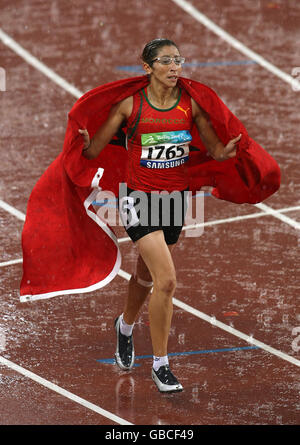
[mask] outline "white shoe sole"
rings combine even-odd
[[[159,391],[163,393],[172,392],[179,392],[183,390],[183,386],[179,383],[176,385],[169,385],[162,383],[156,375],[153,369],[152,370],[152,378],[156,385]]]

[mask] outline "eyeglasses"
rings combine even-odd
[[[158,61],[162,64],[164,65],[168,65],[172,63],[172,61],[174,61],[176,65],[181,65],[185,62],[185,58],[178,56],[173,57],[169,56],[164,56],[160,57],[155,58],[157,59],[152,60],[152,63],[156,61]]]

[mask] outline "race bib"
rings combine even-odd
[[[147,168],[173,168],[181,165],[188,161],[189,157],[189,144],[192,139],[190,132],[186,130],[182,131],[178,131],[157,133],[143,134],[141,136],[142,149],[141,154],[140,165]]]

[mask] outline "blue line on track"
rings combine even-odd
[[[247,347],[236,347],[228,348],[214,349],[206,350],[192,351],[173,353],[169,353],[168,355],[169,357],[176,356],[183,356],[192,355],[205,354],[223,352],[228,352],[243,351],[259,349],[261,348],[254,346],[249,346]],[[98,359],[97,361],[100,363],[109,364],[115,364],[115,359]],[[143,355],[141,356],[136,356],[136,360],[152,358],[154,357],[151,355]],[[135,364],[134,366],[141,366],[136,364]]]
[[[228,66],[232,66],[251,65],[256,64],[258,63],[253,60],[241,60],[237,61],[224,61],[202,62],[196,62],[186,63],[185,62],[184,67],[207,67]],[[127,66],[117,66],[116,69],[121,71],[125,71],[134,72],[144,73],[144,72],[143,68],[139,65],[131,65]]]

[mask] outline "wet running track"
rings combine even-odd
[[[298,425],[300,420],[299,379],[300,354],[299,259],[300,195],[299,168],[299,123],[300,87],[294,81],[299,75],[300,3],[290,0],[220,1],[140,0],[66,1],[16,0],[13,5],[10,1],[0,0],[1,150],[0,175],[0,425],[116,425],[129,423],[140,425]],[[137,360],[132,372],[121,372],[113,362],[115,346],[114,318],[122,311],[129,277],[133,272],[137,253],[122,227],[116,227],[122,254],[121,272],[108,286],[90,294],[65,296],[29,303],[19,303],[19,287],[22,271],[21,233],[29,195],[35,183],[62,148],[68,112],[80,94],[101,84],[140,73],[140,54],[145,44],[156,37],[167,37],[177,42],[187,63],[182,74],[211,86],[245,125],[250,135],[276,159],[282,170],[282,184],[280,190],[261,205],[237,205],[216,200],[207,193],[204,197],[204,220],[202,234],[189,238],[184,230],[174,252],[178,284],[174,300],[174,312],[169,348],[171,366],[185,388],[181,394],[159,394],[151,379],[151,347],[147,308],[142,311],[134,332]]]

